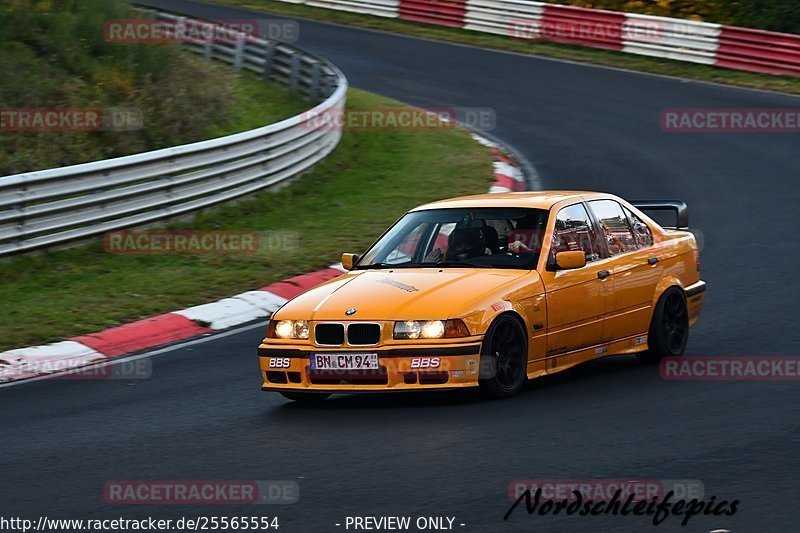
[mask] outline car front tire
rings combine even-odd
[[[527,379],[527,341],[524,329],[519,321],[509,315],[501,315],[490,327],[486,335],[482,346],[479,385],[484,396],[494,399],[506,398],[517,394],[522,388]]]

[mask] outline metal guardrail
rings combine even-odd
[[[307,112],[261,128],[220,138],[97,162],[0,177],[0,256],[59,245],[117,229],[142,225],[216,204],[267,188],[301,174],[330,153],[342,137],[339,128],[320,128],[313,125],[317,115],[338,113],[344,109],[348,81],[341,71],[329,62],[290,45],[242,34],[232,42],[187,43],[187,49],[282,83],[312,100],[321,102]],[[166,23],[178,22],[182,16],[153,10],[144,10],[151,17]]]
[[[740,70],[745,70],[767,74],[800,76],[800,35],[788,34],[741,28],[729,27],[725,26],[719,38],[719,45],[717,65]]]
[[[508,37],[512,35],[513,28],[518,26],[537,28],[541,23],[544,11],[544,4],[527,0],[472,0],[468,3],[464,21],[464,29],[495,34]]]
[[[630,53],[710,65],[715,64],[721,26],[717,24],[637,14],[626,14],[626,20],[623,36],[623,51]]]
[[[310,6],[342,11],[358,13],[391,18],[395,17],[400,0],[309,0],[302,2]]]
[[[561,5],[527,0],[467,0],[462,28],[469,30],[502,35],[519,40],[540,40],[573,44],[663,58],[707,64],[715,64],[721,25],[703,22]],[[397,17],[405,18],[400,10]]]

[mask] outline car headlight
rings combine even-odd
[[[307,321],[281,320],[277,321],[270,321],[267,336],[272,338],[305,340],[309,338],[309,326]]]
[[[403,321],[395,322],[393,334],[393,339],[402,339],[406,340],[466,337],[470,335],[469,331],[463,321],[459,319],[443,321],[439,320],[425,321]]]

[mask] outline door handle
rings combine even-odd
[[[598,278],[600,279],[604,279],[610,276],[611,274],[612,273],[608,270],[602,270],[597,273]]]
[[[659,262],[660,259],[657,257],[650,257],[647,262],[648,262],[649,265],[653,265]]]

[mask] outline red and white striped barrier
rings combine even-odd
[[[767,74],[800,76],[800,35],[788,34],[726,26],[719,24],[522,0],[280,0],[337,10],[349,11],[506,36],[521,40],[541,40],[603,49]]]
[[[547,3],[544,7],[543,16],[541,22],[541,38],[546,41],[568,44],[575,44],[597,48],[619,51],[623,48],[622,30],[626,19],[624,13],[552,4]]]
[[[513,33],[516,28],[522,31],[530,30],[538,33],[544,13],[544,4],[540,2],[532,2],[525,0],[469,0],[466,9],[464,29],[506,36],[516,37]]]
[[[624,52],[636,54],[711,65],[715,64],[721,25],[676,19],[633,14],[627,14],[622,36]]]
[[[731,27],[723,27],[719,40],[719,48],[717,54],[717,66],[776,75],[785,75],[800,76],[800,35],[778,33]]]
[[[392,18],[396,18],[398,13],[399,0],[309,0],[305,1],[285,0],[281,0],[293,3],[304,3],[310,6],[371,15]]]
[[[402,19],[449,27],[459,28],[463,27],[467,4],[467,0],[401,0],[398,9],[398,17]]]

